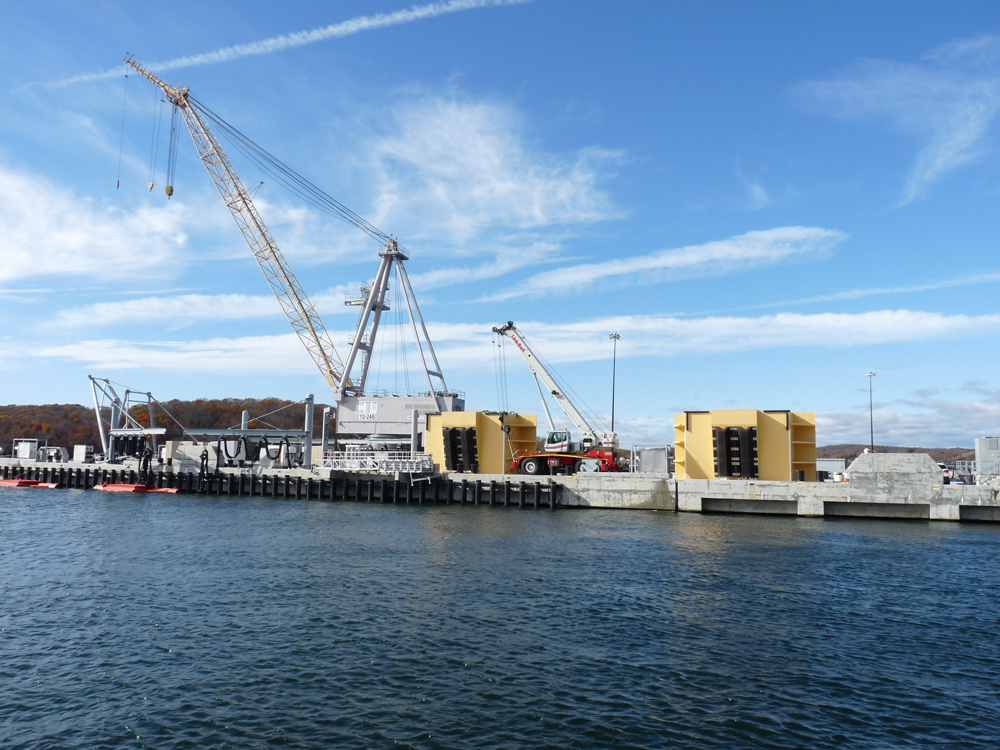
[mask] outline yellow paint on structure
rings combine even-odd
[[[475,427],[479,472],[499,474],[510,473],[510,466],[513,456],[536,451],[537,415],[504,414],[504,424],[510,427],[509,440],[505,441],[499,414],[494,412],[447,412],[426,415],[425,451],[433,457],[436,471],[446,471],[443,429]]]
[[[758,479],[765,480],[790,481],[798,476],[796,472],[804,471],[806,481],[816,481],[815,413],[743,409],[728,410],[695,411],[676,414],[674,422],[675,440],[675,471],[678,479],[697,478],[716,478],[713,432],[713,428],[755,428],[757,440]]]

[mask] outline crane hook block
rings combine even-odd
[[[154,186],[154,184],[153,182],[149,182],[148,185],[149,191],[151,192]]]
[[[171,185],[167,185],[165,189],[166,195],[169,197],[173,195],[174,191],[173,187]]]

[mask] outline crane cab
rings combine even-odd
[[[555,430],[549,432],[545,442],[544,449],[545,453],[566,453],[570,452],[570,435],[569,431],[563,430]]]
[[[592,434],[585,434],[579,443],[573,443],[570,431],[566,430],[553,430],[548,433],[545,443],[544,451],[547,453],[585,453],[594,449],[599,443]],[[615,447],[617,447],[617,441],[615,441]]]

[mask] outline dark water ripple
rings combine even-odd
[[[495,748],[1000,748],[1000,554],[1000,529],[986,525],[683,515],[640,512],[549,512],[178,497],[107,497],[91,492],[0,489],[0,745],[4,748],[328,748],[332,747]]]

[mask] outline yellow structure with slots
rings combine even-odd
[[[529,414],[504,413],[502,425],[500,420],[501,414],[493,412],[444,412],[428,414],[426,418],[425,451],[433,457],[436,472],[454,470],[449,468],[446,453],[444,430],[455,428],[475,428],[475,440],[478,468],[478,473],[491,474],[510,473],[512,456],[536,451],[537,416]],[[505,440],[503,429],[504,424],[511,429]]]
[[[675,440],[675,471],[677,479],[754,478],[765,480],[791,481],[800,478],[809,481],[816,481],[815,413],[742,409],[727,410],[693,411],[676,414],[674,422]]]

